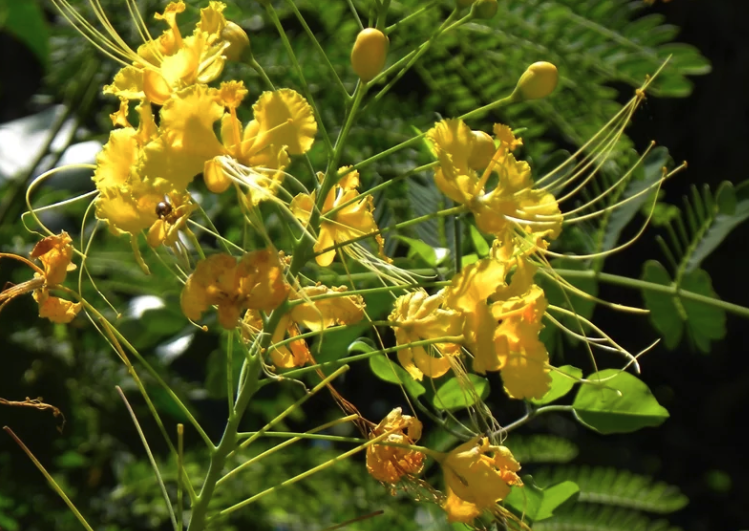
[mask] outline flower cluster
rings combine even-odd
[[[100,194],[96,201],[96,217],[106,222],[112,233],[135,235],[147,229],[149,246],[174,246],[190,215],[196,209],[187,186],[201,173],[208,189],[215,193],[225,192],[235,180],[247,190],[243,192],[254,205],[272,196],[282,181],[291,156],[305,153],[311,148],[317,128],[311,108],[302,96],[288,88],[261,93],[253,107],[254,119],[243,126],[236,112],[248,92],[241,81],[227,81],[214,88],[207,85],[221,74],[227,57],[239,57],[237,47],[247,38],[238,26],[224,19],[224,3],[212,1],[204,10],[191,36],[182,37],[176,17],[185,10],[185,3],[171,2],[157,18],[169,26],[158,39],[149,41],[127,55],[132,63],[123,67],[103,92],[120,97],[120,109],[111,116],[115,128],[98,157],[94,180]],[[131,125],[129,107],[131,101],[136,101],[137,127]],[[152,105],[161,105],[157,126]],[[220,137],[213,131],[218,126]]]

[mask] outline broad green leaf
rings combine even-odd
[[[449,252],[446,248],[433,247],[420,240],[399,235],[395,237],[405,243],[409,246],[408,258],[417,257],[421,259],[430,267],[436,267],[444,261],[449,256]]]
[[[0,28],[9,32],[26,45],[37,57],[42,64],[46,66],[49,60],[49,32],[42,10],[36,1],[30,0],[0,0]]]
[[[580,492],[578,485],[571,481],[565,481],[544,489],[537,486],[530,475],[522,476],[524,487],[513,486],[510,494],[503,502],[532,522],[537,522],[552,517],[555,510]]]
[[[672,350],[678,346],[684,333],[685,327],[689,337],[700,351],[709,353],[711,341],[723,338],[726,332],[725,326],[726,316],[724,310],[710,305],[651,290],[642,289],[646,306],[650,311],[651,322],[663,337],[666,347]],[[709,275],[702,268],[683,274],[681,285],[683,290],[718,299],[712,287]],[[665,286],[673,286],[673,281],[663,266],[656,261],[651,260],[644,264],[642,280]]]
[[[566,395],[573,387],[582,376],[582,370],[571,365],[566,365],[556,368],[556,370],[551,370],[550,375],[552,379],[551,386],[548,392],[540,399],[530,399],[531,403],[539,406],[551,403]]]
[[[490,247],[485,238],[479,230],[473,225],[469,225],[470,232],[470,236],[478,256],[483,258],[487,256],[490,251]]]
[[[472,406],[489,395],[490,389],[488,380],[473,374],[467,375],[473,389],[467,388],[456,378],[451,378],[440,386],[433,398],[433,404],[435,408],[442,410],[447,410],[452,411],[466,408]]]
[[[608,369],[592,374],[587,379],[594,383],[581,385],[573,404],[573,409],[579,421],[590,428],[603,434],[634,432],[645,427],[660,426],[669,416],[668,411],[659,404],[645,383],[628,373],[614,369]]]
[[[465,267],[469,265],[478,261],[479,260],[479,256],[475,253],[471,253],[463,256],[462,255],[461,262],[462,267]]]
[[[735,187],[724,181],[718,189],[716,195],[717,213],[709,221],[708,226],[703,227],[700,232],[698,241],[689,255],[686,265],[686,271],[692,271],[699,267],[703,260],[713,252],[732,230],[749,218],[749,181],[744,181]]]
[[[417,398],[425,393],[426,389],[409,375],[407,371],[392,361],[384,354],[377,354],[369,358],[369,364],[370,368],[375,375],[382,380],[390,383],[403,385],[411,397]],[[349,353],[370,353],[376,350],[367,338],[360,338],[351,344],[348,349]]]

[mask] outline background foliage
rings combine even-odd
[[[722,234],[720,229],[747,217],[740,153],[747,134],[728,109],[737,102],[747,108],[740,88],[746,81],[732,72],[742,64],[730,29],[740,13],[726,1],[707,13],[688,1],[671,2],[664,17],[640,3],[617,0],[503,0],[498,16],[486,24],[473,24],[443,40],[379,102],[353,132],[344,163],[372,155],[429,127],[439,115],[452,116],[506,95],[527,64],[542,59],[557,63],[562,73],[560,90],[548,101],[530,103],[486,118],[484,126],[498,119],[523,128],[528,155],[539,169],[546,163],[540,153],[576,148],[629,98],[633,88],[669,54],[674,57],[656,86],[657,97],[684,98],[697,91],[690,99],[662,101],[651,97],[630,131],[633,145],[642,148],[652,138],[663,139],[676,160],[690,159],[691,172],[668,185],[659,214],[660,229],[649,234],[621,261],[614,255],[606,270],[666,283],[682,274],[686,289],[713,291],[736,303],[749,305],[746,274],[731,257],[741,245],[742,232]],[[578,529],[583,521],[593,529],[734,529],[749,522],[742,500],[748,498],[747,459],[735,442],[749,371],[741,355],[740,320],[698,305],[681,318],[669,299],[645,299],[665,346],[642,361],[646,377],[660,402],[672,412],[672,419],[657,431],[602,439],[561,416],[540,419],[507,443],[539,486],[571,479],[580,485],[579,503],[565,507],[536,529]],[[90,519],[108,530],[168,528],[168,519],[142,448],[113,387],[133,388],[124,369],[81,318],[68,328],[36,320],[33,300],[16,300],[0,317],[2,363],[0,396],[10,399],[40,396],[61,409],[66,419],[26,409],[0,408],[0,424],[13,426]],[[0,244],[4,250],[26,254],[33,239],[18,223],[26,179],[57,163],[91,157],[105,139],[115,102],[99,95],[99,88],[116,67],[102,59],[44,3],[1,0],[2,92],[0,160]],[[189,399],[212,438],[219,436],[224,408],[221,339],[186,328],[184,318],[137,296],[153,292],[175,299],[178,287],[162,270],[144,278],[121,241],[100,236],[96,261],[89,262],[114,306],[122,311],[121,328],[180,395]],[[438,508],[391,496],[354,460],[268,500],[231,522],[238,529],[319,529],[382,509],[385,513],[351,525],[351,529],[438,529],[445,524]],[[0,440],[0,528],[10,530],[77,529],[77,522],[29,463],[8,440]],[[346,84],[354,83],[347,57],[357,29],[345,2],[296,3]],[[257,2],[234,2],[228,15],[248,30],[256,56],[279,86],[299,87],[281,44]],[[292,9],[279,1],[279,11],[329,129],[341,121],[342,105]],[[252,469],[225,492],[234,500],[271,478],[286,478],[334,455],[336,448],[309,444]],[[433,210],[438,197],[427,172],[377,199],[378,223],[386,225]],[[392,406],[393,387],[372,378],[366,367],[354,368],[337,389],[371,418],[381,418]],[[392,34],[391,58],[423,40],[450,6],[446,5]],[[253,401],[248,430],[274,416],[299,396],[299,389],[275,390]],[[656,337],[647,320],[596,311],[602,327],[616,337]],[[363,175],[366,187],[398,174],[427,155],[417,149],[388,158]],[[325,397],[315,397],[308,412],[289,419],[286,427],[301,430],[327,420],[334,407]],[[45,204],[91,188],[84,173],[56,181],[43,191]],[[698,189],[703,216],[692,224],[679,197],[689,183],[710,183],[712,194]],[[403,234],[437,247],[450,246],[451,232],[436,222]],[[340,357],[361,332],[353,328],[326,340],[326,356]],[[45,220],[49,226],[77,232],[82,206]],[[172,425],[183,420],[157,386],[147,381],[149,392]],[[587,285],[609,299],[642,305],[640,294]],[[711,67],[696,48],[676,42],[677,26],[687,26],[683,41],[699,42],[717,72],[705,78],[688,77],[707,73]],[[128,42],[138,42],[115,0],[108,10]],[[490,403],[502,423],[517,416],[523,406],[505,401]],[[550,336],[558,361],[575,361],[575,347]],[[0,278],[22,281],[27,272],[0,261]],[[217,203],[209,207],[226,226],[235,213]],[[255,95],[262,89],[253,72],[237,72]],[[587,227],[581,245],[605,245],[606,238],[595,240],[596,227]],[[388,237],[389,253],[405,256],[410,246]],[[675,257],[671,265],[652,235],[661,233]],[[718,192],[722,180],[734,181],[733,204]],[[392,2],[393,13],[407,14],[417,2]],[[703,19],[716,21],[709,38],[696,31]],[[668,204],[683,206],[685,234],[681,234],[675,209]],[[51,135],[57,138],[44,158],[34,159]],[[637,211],[619,222],[623,240]],[[153,0],[140,3],[145,14],[162,7]],[[713,255],[705,252],[725,235],[726,239]],[[369,2],[357,2],[360,13],[366,20]],[[643,475],[658,477],[677,488],[653,482]],[[669,153],[657,150],[652,156],[665,161]],[[624,149],[617,160],[625,162],[632,155]],[[153,436],[157,454],[168,455]],[[197,459],[191,460],[196,476],[201,473]],[[675,510],[668,523],[657,519]]]

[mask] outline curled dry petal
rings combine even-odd
[[[410,474],[417,474],[421,472],[425,457],[423,453],[411,449],[381,444],[373,444],[367,448],[366,460],[367,470],[374,478],[380,481],[393,484],[398,482],[403,475]],[[402,408],[395,408],[375,428],[369,437],[376,437],[392,430],[393,432],[382,440],[382,442],[408,445],[414,443],[421,437],[422,425],[418,419],[407,415],[402,415]]]

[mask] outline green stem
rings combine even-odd
[[[230,415],[222,437],[219,444],[212,453],[208,471],[202,488],[193,507],[192,515],[188,527],[188,531],[202,531],[206,525],[208,507],[221,474],[228,455],[235,447],[238,427],[244,412],[251,398],[259,388],[259,379],[262,363],[262,355],[259,348],[250,359],[245,380],[239,392],[235,406]],[[272,313],[271,320],[277,313],[278,309]],[[270,339],[270,334],[266,334],[264,338]],[[280,320],[280,316],[275,319]]]
[[[562,269],[554,269],[557,273],[566,278],[578,278],[595,279],[602,282],[646,291],[656,292],[698,302],[715,307],[744,318],[749,318],[749,308],[734,304],[707,296],[681,289],[675,285],[668,286],[622,276],[592,271],[582,271]]]
[[[384,31],[385,34],[388,35],[400,26],[407,23],[421,15],[428,10],[440,4],[442,0],[433,0],[420,8],[416,10],[397,22],[387,27]]]
[[[391,231],[404,228],[438,217],[448,216],[461,213],[467,211],[468,207],[464,205],[455,207],[428,214],[387,227],[368,233],[356,237],[343,242],[339,242],[314,254],[317,256],[333,250],[347,246],[367,238]]]
[[[324,141],[329,151],[333,151],[332,145],[323,121],[311,93],[302,69],[297,59],[290,42],[286,34],[275,10],[269,1],[266,5],[266,10],[270,18],[277,29],[286,50],[301,82],[303,92],[311,107],[315,115],[316,120]]]
[[[309,27],[301,13],[296,6],[294,0],[287,0],[287,4],[291,7],[307,34],[321,55],[329,69],[332,73],[338,86],[348,100],[351,97],[330,61],[327,55],[316,38],[314,34]]]
[[[565,405],[551,405],[538,408],[539,409],[533,409],[529,406],[527,413],[523,417],[492,433],[493,436],[499,436],[510,432],[531,421],[537,416],[541,414],[555,412],[572,412],[574,407]]]
[[[418,341],[383,349],[376,350],[331,361],[305,367],[287,372],[282,375],[285,378],[295,378],[307,373],[321,369],[335,367],[367,359],[374,356],[384,354],[395,352],[403,349],[429,345],[437,343],[448,343],[461,344],[464,340],[463,336],[445,336],[443,337]]]

